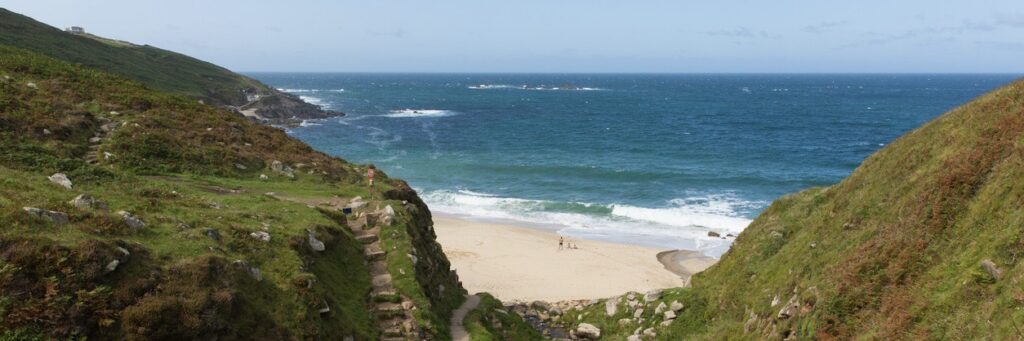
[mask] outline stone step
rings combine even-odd
[[[386,320],[405,317],[405,312],[400,304],[385,302],[383,303],[377,303],[374,309],[375,315],[381,320]]]
[[[375,250],[367,249],[364,253],[365,258],[369,261],[376,261],[385,259],[386,253],[382,250]]]
[[[363,244],[370,244],[378,241],[379,239],[378,235],[367,233],[363,233],[365,234],[360,234],[356,236],[356,240]]]
[[[398,295],[397,290],[393,287],[389,285],[384,285],[380,286],[375,286],[371,292],[371,296],[393,296]]]
[[[377,287],[392,286],[392,279],[391,275],[387,274],[383,274],[381,275],[377,275],[372,277],[372,286]]]

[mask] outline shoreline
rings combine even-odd
[[[559,233],[553,230],[502,221],[478,221],[445,214],[434,214],[434,226],[438,241],[466,289],[471,293],[487,292],[504,301],[554,301],[588,299],[610,297],[632,291],[640,292],[688,285],[689,277],[718,261],[695,251],[672,250],[586,239],[566,238],[567,242],[577,245],[578,249],[558,248]]]

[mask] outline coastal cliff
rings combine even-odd
[[[138,45],[127,42],[99,37],[88,33],[69,33],[36,21],[31,18],[0,8],[0,45],[8,45],[28,50],[57,59],[111,73],[139,82],[153,89],[169,93],[184,95],[210,105],[225,107],[243,114],[257,121],[279,125],[294,125],[304,119],[319,119],[344,114],[339,112],[325,110],[315,105],[307,103],[296,96],[277,90],[249,77],[241,75],[219,66],[181,54],[147,45]]]
[[[378,187],[367,188],[362,167],[316,151],[278,129],[254,123],[232,112],[200,103],[183,96],[160,93],[131,80],[20,49],[0,46],[0,294],[0,336],[5,338],[182,339],[394,339],[398,340],[447,339],[450,312],[461,303],[465,293],[432,235],[430,211],[405,183],[380,173]]]

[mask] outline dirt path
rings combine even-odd
[[[450,329],[453,341],[468,341],[470,340],[468,332],[465,329],[463,325],[463,321],[467,313],[477,307],[480,302],[480,297],[476,295],[469,295],[466,300],[458,309],[453,312]]]

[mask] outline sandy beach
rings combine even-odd
[[[578,245],[578,249],[558,249],[558,233],[501,223],[476,221],[441,215],[434,215],[436,236],[469,293],[488,292],[505,301],[528,301],[537,300],[552,301],[609,297],[631,291],[641,292],[652,289],[678,287],[686,284],[690,275],[709,267],[715,260],[690,251],[663,250],[639,246],[580,239],[566,239]]]

